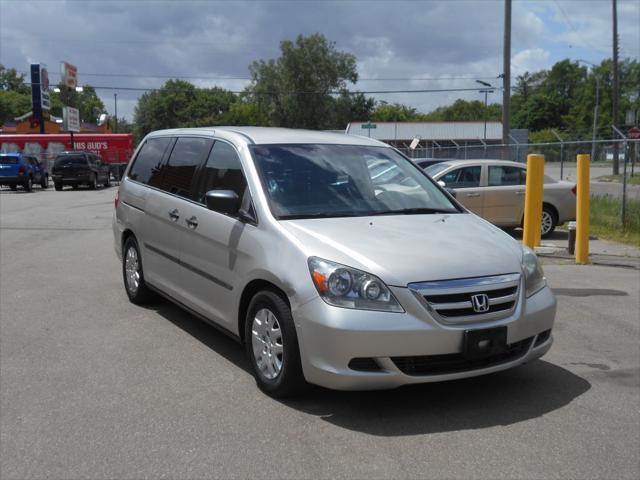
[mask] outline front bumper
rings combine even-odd
[[[531,361],[544,355],[554,341],[550,333],[555,319],[556,301],[550,289],[546,287],[526,300],[521,287],[519,301],[512,315],[500,320],[478,324],[446,325],[437,322],[407,288],[390,287],[405,310],[405,314],[347,309],[329,306],[319,296],[293,311],[297,329],[304,375],[308,382],[329,388],[343,390],[384,389],[410,384],[451,380],[487,374],[514,367]],[[460,354],[465,330],[490,328],[507,325],[507,344],[520,347],[517,353],[500,361],[438,374],[403,373],[395,357],[411,357],[422,358],[426,356]],[[362,371],[349,368],[349,362],[355,358],[375,359],[379,371]]]

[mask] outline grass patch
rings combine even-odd
[[[618,183],[623,184],[623,178],[622,173],[618,175],[609,175],[600,177],[596,180],[606,182]],[[640,174],[636,173],[632,176],[628,174],[627,180],[627,184],[634,185],[640,185]]]
[[[640,201],[636,200],[627,200],[626,218],[626,226],[623,230],[621,223],[621,211],[622,203],[620,199],[617,199],[607,196],[590,198],[590,233],[601,238],[612,240],[634,245],[640,247]]]

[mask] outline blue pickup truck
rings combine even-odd
[[[13,190],[17,190],[17,186],[21,186],[27,191],[31,191],[34,184],[39,184],[43,189],[48,188],[49,180],[49,175],[44,167],[35,156],[21,153],[0,153],[0,186],[4,185],[9,187]]]

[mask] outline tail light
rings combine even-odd
[[[116,194],[114,200],[114,208],[117,209],[119,205],[119,188],[116,192]]]
[[[571,190],[571,192],[575,195],[576,195],[577,189],[577,185],[574,185]]]
[[[26,172],[26,167],[23,165],[21,165],[18,170],[19,175],[24,175]]]

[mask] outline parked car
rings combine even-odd
[[[17,190],[18,185],[22,187],[27,191],[31,191],[34,184],[38,184],[44,189],[48,188],[49,176],[45,168],[35,156],[19,153],[0,153],[0,185],[4,185],[8,186],[13,190]]]
[[[113,224],[115,250],[121,262],[124,288],[131,303],[149,303],[156,292],[243,343],[257,386],[272,396],[293,395],[310,383],[342,390],[391,388],[401,385],[476,376],[510,368],[540,358],[551,346],[556,303],[535,254],[500,229],[470,213],[416,165],[386,144],[367,138],[331,133],[254,127],[159,130],[143,138],[123,178],[116,197]],[[384,171],[397,173],[384,181]]]
[[[99,156],[93,153],[84,151],[67,151],[57,154],[52,171],[52,176],[55,188],[58,191],[62,190],[64,186],[69,185],[75,189],[80,185],[87,185],[90,189],[94,189],[99,185],[106,187],[110,187],[110,171],[109,166],[105,164]]]
[[[457,160],[442,163],[428,167],[425,171],[435,180],[443,182],[446,187],[454,190],[458,201],[471,211],[500,227],[511,228],[522,226],[524,217],[524,199],[526,179],[526,165],[514,162],[498,160]],[[576,184],[569,182],[555,180],[545,175],[541,232],[543,238],[549,237],[558,225],[575,219],[576,205]]]

